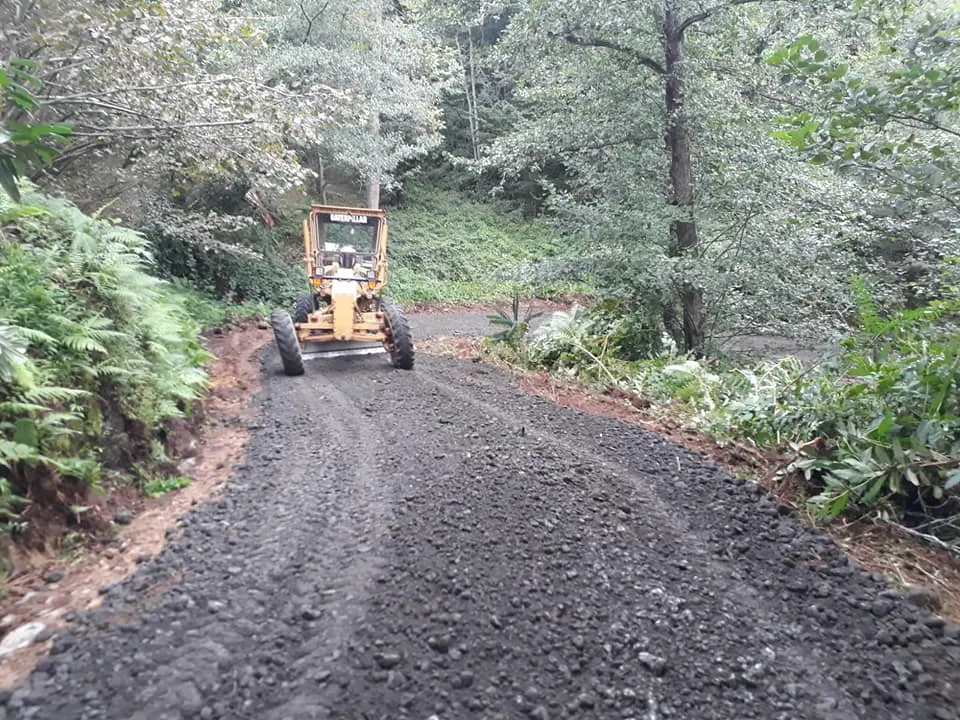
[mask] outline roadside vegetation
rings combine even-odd
[[[546,370],[559,377],[573,379],[619,398],[650,415],[670,418],[721,442],[737,441],[790,462],[780,465],[780,481],[802,477],[799,501],[806,504],[817,521],[829,521],[841,515],[894,522],[942,546],[960,548],[960,325],[960,289],[954,287],[944,299],[883,318],[861,283],[853,287],[859,310],[855,329],[819,360],[805,363],[792,356],[751,363],[730,355],[696,359],[678,351],[669,337],[659,337],[608,302],[554,313],[530,331],[535,315],[524,313],[518,296],[511,309],[489,317],[499,331],[484,341],[485,352],[519,370]]]
[[[150,251],[143,237],[106,219],[88,216],[70,204],[27,190],[19,204],[0,196],[0,433],[0,515],[5,533],[30,535],[33,523],[42,531],[72,524],[96,529],[109,519],[88,516],[87,494],[112,482],[145,483],[167,462],[163,437],[170,421],[188,417],[207,386],[202,366],[209,357],[199,339],[200,328],[177,289],[151,275]]]

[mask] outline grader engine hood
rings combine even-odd
[[[352,340],[355,317],[357,311],[356,300],[360,290],[360,285],[354,278],[352,269],[342,268],[337,271],[338,278],[331,281],[331,297],[333,312],[333,333],[336,340]]]

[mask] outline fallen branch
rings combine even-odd
[[[960,557],[960,546],[954,545],[946,542],[935,536],[925,533],[916,530],[883,518],[877,518],[882,522],[895,528],[905,533],[923,540],[935,546],[952,553]]]

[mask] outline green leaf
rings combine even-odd
[[[39,448],[39,432],[38,427],[33,420],[26,418],[21,418],[14,423],[14,429],[13,440],[15,443],[37,449]]]

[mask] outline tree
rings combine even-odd
[[[455,82],[458,68],[455,57],[425,28],[418,24],[415,11],[384,0],[368,0],[360,5],[344,0],[264,0],[250,5],[268,16],[268,52],[260,65],[273,84],[296,92],[335,92],[352,111],[342,121],[320,132],[299,134],[295,139],[323,164],[324,159],[341,167],[351,168],[366,181],[370,204],[377,204],[380,184],[389,189],[396,182],[392,172],[402,163],[424,155],[442,141],[442,119],[439,103],[442,92]]]
[[[53,0],[20,0],[0,6],[0,46],[12,55],[39,63],[35,73],[44,88],[36,95],[40,105],[31,112],[38,121],[51,124],[69,122],[73,130],[71,147],[58,157],[51,170],[61,178],[77,170],[90,181],[89,162],[107,166],[120,183],[111,192],[140,187],[147,178],[166,178],[170,172],[195,177],[224,172],[247,174],[262,187],[282,189],[301,182],[306,174],[285,140],[290,135],[319,134],[321,128],[334,121],[338,105],[329,94],[296,93],[264,83],[252,58],[263,48],[263,39],[254,22],[236,11],[224,12],[206,0],[78,0],[66,6]],[[26,110],[16,107],[6,121],[19,121]]]
[[[960,254],[960,121],[960,12],[946,3],[927,3],[923,9],[875,2],[864,2],[851,19],[859,29],[859,41],[852,49],[848,39],[804,35],[773,53],[768,62],[780,69],[795,99],[779,120],[775,136],[789,143],[803,158],[880,189],[888,196],[883,203],[867,208],[863,220],[875,226],[884,241],[877,254],[889,256],[907,291],[906,303],[916,306],[934,300],[951,281],[940,274],[944,258]]]
[[[778,195],[791,178],[783,154],[758,133],[775,105],[756,96],[766,71],[756,63],[771,35],[790,36],[790,15],[830,16],[819,4],[781,9],[778,4],[738,0],[709,5],[676,0],[650,5],[569,1],[525,5],[508,28],[500,48],[504,61],[523,68],[518,78],[522,100],[535,106],[516,130],[494,143],[487,160],[510,171],[561,159],[573,183],[567,192],[554,192],[554,203],[586,220],[595,235],[633,234],[633,242],[644,245],[635,274],[622,280],[635,283],[643,276],[651,301],[661,304],[665,325],[687,351],[703,352],[713,320],[708,295],[721,302],[737,286],[735,266],[742,265],[744,244],[754,244],[749,254],[758,259],[770,233],[758,225],[768,204],[761,193],[753,191],[758,182]],[[748,162],[755,182],[735,188],[729,180]],[[606,262],[625,255],[623,240],[614,241]],[[726,288],[709,285],[725,273]],[[796,209],[797,199],[784,203]]]

